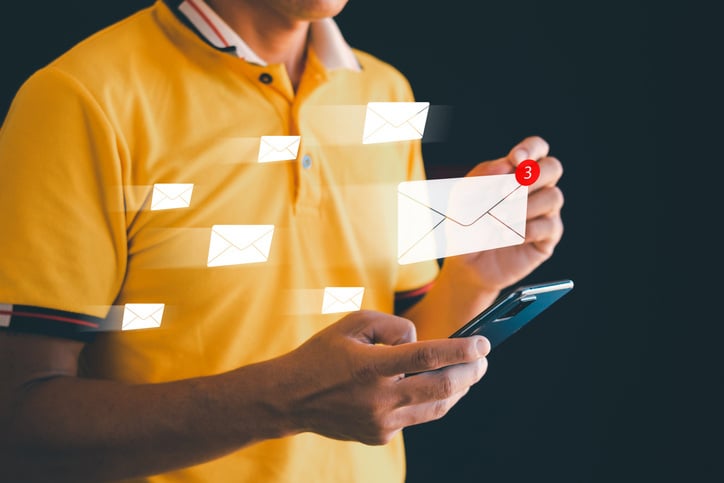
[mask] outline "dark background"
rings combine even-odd
[[[670,44],[663,40],[660,12],[645,2],[631,1],[618,5],[608,2],[514,0],[491,2],[444,2],[397,0],[353,0],[337,19],[350,43],[395,65],[409,78],[418,99],[449,109],[448,137],[423,144],[429,176],[433,178],[463,175],[474,163],[503,156],[517,141],[534,134],[545,138],[566,169],[560,184],[566,198],[563,216],[566,232],[554,256],[525,281],[533,282],[572,277],[576,289],[490,355],[488,374],[443,420],[407,429],[409,483],[438,481],[559,482],[714,481],[714,460],[690,457],[700,456],[701,440],[681,440],[683,422],[672,414],[682,399],[671,387],[670,380],[679,376],[671,362],[674,350],[666,345],[667,314],[660,309],[665,299],[654,288],[668,274],[654,275],[654,262],[661,253],[658,223],[668,217],[657,205],[662,160],[660,118],[671,103],[662,103],[662,60],[667,60]],[[4,8],[2,93],[0,109],[4,115],[16,89],[30,73],[91,33],[146,5],[150,1],[69,0],[62,2],[16,2]]]

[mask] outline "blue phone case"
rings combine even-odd
[[[491,342],[491,347],[495,347],[501,343],[566,294],[573,288],[573,280],[561,280],[539,284],[521,286],[501,296],[488,308],[479,314],[451,335],[450,338],[478,335],[485,336]]]

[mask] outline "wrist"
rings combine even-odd
[[[465,306],[470,307],[471,317],[490,305],[499,294],[501,288],[488,285],[480,276],[476,268],[457,258],[445,259],[436,283],[449,294],[449,302],[458,306]]]
[[[239,368],[225,375],[230,379],[226,387],[230,388],[232,404],[232,421],[236,421],[236,433],[241,439],[242,445],[289,436],[300,432],[292,417],[292,401],[289,385],[284,382],[285,371],[282,365],[282,357],[253,364]],[[249,441],[248,436],[253,434],[253,439]]]

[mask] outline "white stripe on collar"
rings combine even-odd
[[[210,7],[202,0],[184,0],[178,8],[204,37],[211,44],[218,48],[234,47],[237,56],[251,63],[266,66],[267,62],[257,55],[225,21]],[[354,54],[344,38],[335,21],[331,17],[310,23],[310,39],[316,53],[326,68],[331,70],[341,68],[358,71],[360,67]]]
[[[237,56],[244,59],[248,62],[265,66],[268,64],[258,56],[228,25],[222,18],[202,0],[185,0],[180,4],[179,9],[188,19],[211,44],[218,48],[222,48],[231,46],[235,47]]]

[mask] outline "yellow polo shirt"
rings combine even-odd
[[[419,141],[362,144],[366,104],[371,101],[412,101],[412,91],[400,72],[370,55],[354,50],[362,70],[327,69],[312,49],[308,53],[306,70],[295,94],[282,65],[253,65],[208,45],[161,1],[85,40],[28,79],[15,97],[0,134],[0,329],[38,332],[88,340],[81,359],[82,375],[133,383],[152,383],[219,373],[286,353],[345,314],[352,305],[392,313],[395,291],[411,290],[431,282],[437,274],[436,262],[399,266],[396,257],[396,185],[401,181],[425,178]],[[404,450],[401,435],[381,448],[305,434],[255,444],[213,462],[138,481],[186,481],[373,482],[404,481]],[[277,148],[298,148],[293,159],[263,161],[265,141],[280,142],[266,136],[299,136],[298,141]],[[364,289],[361,296],[342,289]]]

